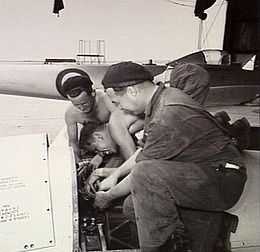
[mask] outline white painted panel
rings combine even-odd
[[[0,138],[1,163],[0,184],[0,251],[9,252],[33,251],[50,252],[77,252],[79,248],[78,245],[78,211],[77,204],[76,173],[74,161],[71,148],[68,145],[66,130],[64,128],[56,138],[47,151],[46,134],[17,136],[13,137]]]
[[[77,228],[78,224],[77,202],[73,201],[73,197],[76,197],[75,193],[77,193],[76,184],[76,172],[71,148],[68,145],[68,141],[65,127],[55,139],[49,149],[49,159],[50,179],[54,221],[55,231],[55,240],[56,242],[55,247],[45,249],[41,252],[73,252],[78,251],[78,232]]]
[[[52,205],[50,199],[50,195],[48,179],[49,178],[48,171],[47,144],[45,133],[38,135],[28,135],[0,138],[1,168],[0,177],[0,238],[1,250],[8,252],[19,251],[30,251],[28,250],[54,246],[55,243],[52,217]]]

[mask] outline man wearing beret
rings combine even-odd
[[[142,66],[132,62],[121,62],[110,67],[104,77],[102,82],[105,88],[112,88],[120,105],[121,109],[135,115],[145,113],[144,140],[144,147],[140,149],[113,173],[102,181],[98,192],[96,192],[95,205],[102,209],[108,207],[114,199],[131,194],[128,198],[132,197],[141,251],[146,252],[165,252],[169,251],[188,252],[192,251],[191,237],[187,234],[186,229],[179,215],[178,208],[183,207],[208,211],[221,211],[231,208],[239,199],[243,190],[246,179],[246,170],[240,154],[225,131],[210,114],[205,111],[198,103],[178,89],[174,88],[154,85],[152,75]],[[201,252],[210,252],[202,248]],[[119,178],[126,177],[118,183]]]

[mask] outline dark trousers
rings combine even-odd
[[[165,243],[172,233],[177,232],[184,232],[184,225],[179,214],[179,207],[210,211],[222,211],[231,208],[238,200],[242,193],[246,179],[246,173],[238,170],[229,169],[218,171],[212,167],[202,167],[193,163],[189,163],[159,160],[147,160],[138,162],[131,172],[131,196],[133,201],[135,216],[138,232],[140,246],[142,251],[154,251]],[[130,199],[128,198],[125,203],[124,209],[127,214],[131,213],[130,206]],[[133,210],[131,215],[133,220]]]

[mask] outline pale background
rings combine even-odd
[[[52,11],[54,0],[0,0],[0,29],[1,33],[0,48],[0,60],[42,60],[49,57],[73,57],[77,54],[78,40],[83,39],[89,40],[104,39],[106,42],[107,60],[139,60],[156,59],[171,60],[191,52],[197,48],[198,30],[199,19],[193,16],[193,8],[177,5],[169,0],[64,0],[65,9],[61,11],[59,19]],[[205,46],[212,48],[222,48],[222,34],[225,15],[226,0],[218,0],[214,6],[207,11],[209,15],[204,30],[204,38],[209,30]],[[194,4],[195,0],[176,0],[185,4]]]
[[[0,59],[3,65],[5,61],[42,61],[46,58],[75,58],[77,53],[79,39],[90,40],[104,39],[106,43],[106,57],[108,61],[134,60],[146,62],[150,59],[161,61],[172,60],[197,50],[199,20],[193,14],[194,8],[175,4],[167,0],[64,0],[65,9],[60,12],[60,18],[52,13],[54,0],[0,0],[0,30],[1,34],[0,45]],[[23,97],[0,95],[0,136],[47,132],[52,140],[64,124],[64,112],[68,103],[60,101]],[[223,33],[225,18],[226,1],[220,0],[208,12],[208,19],[204,26],[203,45],[208,48],[222,48]],[[195,0],[178,0],[185,4],[194,4]]]
[[[64,0],[65,9],[61,11],[59,18],[52,13],[54,0],[0,0],[0,60],[2,65],[6,61],[42,61],[46,58],[76,58],[79,39],[91,40],[104,39],[106,43],[107,61],[135,60],[147,62],[149,59],[166,61],[175,59],[197,50],[199,20],[193,16],[193,8],[177,5],[168,0]],[[64,112],[69,104],[65,101],[52,100],[35,98],[0,95],[0,137],[5,136],[25,134],[31,134],[47,132],[51,141],[64,125]],[[203,44],[203,48],[222,48],[223,34],[223,29],[225,18],[226,0],[217,0],[215,6],[208,11],[209,16],[202,38],[206,38]],[[251,231],[243,229],[249,237],[253,231],[257,235],[253,226],[259,225],[254,217],[259,215],[258,208],[252,208],[252,204],[248,204],[257,214],[248,215],[251,221],[249,226]],[[259,176],[249,176],[255,179],[256,188],[258,188]],[[254,204],[259,202],[254,198],[248,197]],[[190,3],[194,0],[175,0]],[[258,189],[252,194],[255,198],[258,195]],[[16,149],[14,145],[14,158],[16,158],[15,151]],[[61,189],[70,189],[65,186]],[[2,168],[6,168],[4,162]],[[252,167],[258,166],[252,163]],[[252,172],[256,170],[248,169]]]

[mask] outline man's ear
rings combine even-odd
[[[135,97],[137,96],[138,92],[138,90],[136,86],[129,86],[128,88],[127,86],[127,91],[128,95]]]

